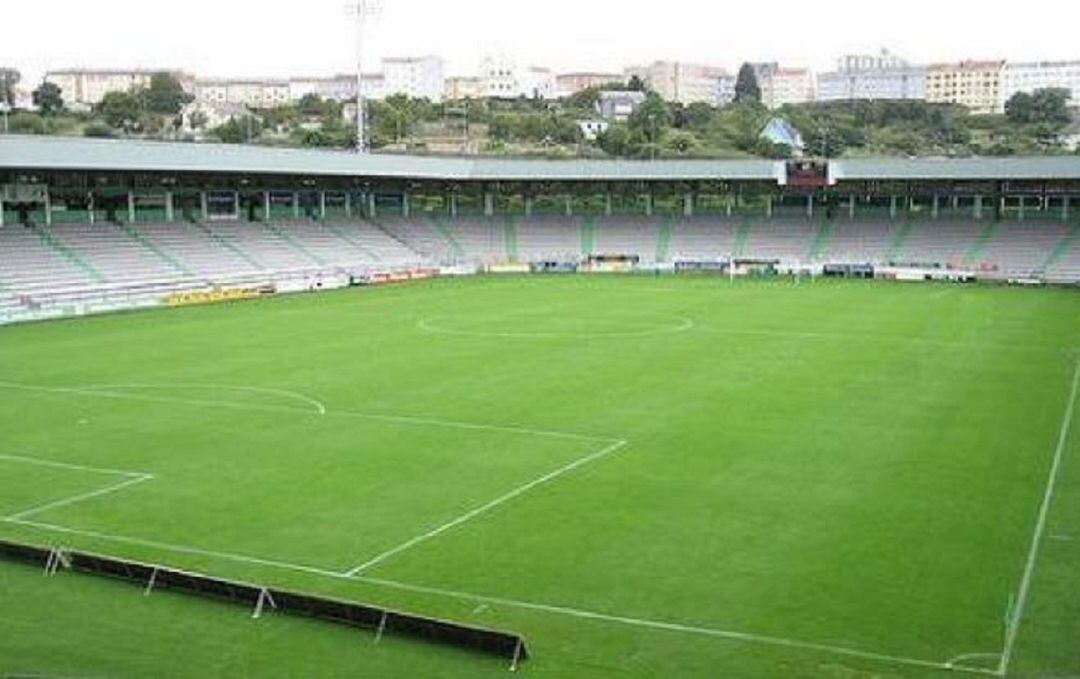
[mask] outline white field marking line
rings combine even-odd
[[[508,492],[447,522],[394,547],[343,573],[347,577],[356,576],[366,571],[398,554],[438,536],[487,512],[537,487],[553,480],[582,466],[603,458],[615,452],[627,444],[627,440],[620,440],[596,452],[571,462],[553,471],[543,475]]]
[[[151,476],[154,475],[144,472],[137,472],[87,466],[37,458],[5,454],[0,454],[0,460],[39,466],[49,467],[68,470],[83,471],[94,473],[132,477]]]
[[[439,334],[475,337],[538,339],[578,338],[580,339],[601,338],[636,337],[656,335],[675,334],[690,331],[696,326],[693,319],[676,315],[660,314],[679,321],[677,326],[655,328],[650,330],[619,332],[503,332],[490,332],[446,329],[433,326],[429,319],[421,319],[416,325],[422,331]]]
[[[1074,537],[1067,535],[1050,535],[1049,539],[1056,541],[1065,542],[1070,542],[1074,541]]]
[[[144,547],[170,552],[222,559],[223,560],[307,573],[332,578],[345,579],[340,573],[326,569],[255,557],[208,550],[198,548],[112,534],[14,518],[0,518],[0,522],[43,530]]]
[[[989,652],[987,653],[971,653],[959,655],[947,661],[946,665],[950,667],[959,666],[963,667],[960,663],[965,660],[975,660],[984,658],[989,659],[1000,659],[1000,653],[994,652]]]
[[[78,387],[52,387],[0,381],[0,388],[45,393],[77,395],[124,400],[174,404],[217,408],[221,407],[260,412],[280,412],[313,415],[313,411],[307,408],[247,404],[225,401],[214,401],[112,392],[103,390]],[[403,415],[395,415],[343,410],[327,410],[326,416],[346,416],[372,420],[471,430],[530,435],[600,443],[613,443],[619,439],[577,433],[512,426],[494,425]]]
[[[360,575],[356,580],[370,584],[419,593],[437,595],[451,598],[532,610],[591,620],[715,637],[744,642],[806,650],[896,664],[943,670],[952,670],[994,676],[996,671],[964,666],[950,666],[945,663],[871,652],[851,648],[765,635],[601,613],[579,609],[459,592],[438,588],[414,585]]]
[[[85,389],[97,390],[124,389],[219,389],[227,391],[233,391],[282,396],[295,399],[312,405],[318,414],[325,415],[327,411],[326,407],[321,401],[299,392],[283,389],[253,386],[231,385],[208,383],[128,383],[124,384],[105,384],[85,385]]]
[[[1056,482],[1072,422],[1080,379],[1080,360],[1076,360],[1069,399],[1062,421],[1058,439],[1042,502],[1038,515],[1022,578],[1016,596],[1016,607],[1012,623],[1007,626],[1005,644],[997,674],[1004,676],[1007,672],[1018,634],[1037,560],[1056,485]]]
[[[362,576],[346,576],[339,572],[311,566],[142,539],[17,519],[0,519],[3,522],[37,529],[150,548],[165,551],[305,573],[338,580],[347,580],[376,586],[492,605],[499,605],[609,623],[664,630],[678,633],[693,634],[757,644],[784,647],[896,664],[993,676],[998,674],[993,671],[963,666],[950,667],[942,663],[778,637],[607,614],[572,608],[461,592]]]
[[[14,521],[62,507],[70,505],[117,492],[126,488],[153,480],[155,476],[147,474],[128,479],[122,482],[97,490],[72,496],[30,508],[6,517],[4,521]]]

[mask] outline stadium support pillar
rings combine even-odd
[[[531,217],[533,210],[533,199],[531,195],[527,194],[524,197],[524,211],[526,217]]]
[[[372,191],[367,193],[367,200],[368,216],[371,218],[375,218],[377,214],[376,196],[375,192]]]
[[[894,195],[890,197],[890,219],[895,219],[897,215],[897,197]]]
[[[654,197],[651,191],[646,194],[646,215],[651,217],[654,212]]]
[[[959,207],[959,196],[953,195],[951,198],[951,208],[954,214],[958,211]]]
[[[983,198],[980,194],[974,197],[973,211],[973,215],[974,219],[978,220],[982,220],[983,210]]]
[[[201,220],[204,222],[208,221],[209,216],[208,213],[208,197],[206,192],[202,191],[200,194],[200,210]]]
[[[683,201],[683,217],[692,217],[694,213],[694,197],[693,193],[685,193]]]
[[[241,217],[241,200],[240,195],[238,191],[233,191],[233,216],[235,220],[239,221]]]
[[[727,198],[726,205],[726,216],[731,217],[733,213],[734,203],[734,197],[729,194]],[[769,209],[772,210],[771,198],[770,200]]]
[[[321,190],[319,196],[320,200],[319,204],[320,216],[320,220],[325,220],[326,216],[326,192]]]
[[[45,197],[44,209],[45,213],[45,222],[47,226],[52,226],[52,213],[51,198],[50,193],[46,190]]]
[[[299,220],[300,216],[300,205],[299,192],[293,192],[292,196],[293,218]]]
[[[457,217],[458,213],[457,196],[455,192],[452,191],[447,194],[447,201],[449,216],[453,219]]]
[[[613,215],[613,201],[611,192],[608,190],[605,194],[605,215],[609,217]]]
[[[856,196],[850,194],[848,207],[849,219],[854,220],[855,216],[856,206]]]
[[[1067,222],[1070,218],[1070,205],[1071,197],[1067,194],[1062,197],[1062,204],[1061,215],[1062,221]],[[0,215],[0,225],[2,225],[2,215]],[[0,211],[2,211],[2,206],[0,206]]]
[[[344,191],[344,209],[346,218],[352,218],[352,193],[349,191]]]
[[[88,215],[90,226],[94,225],[96,220],[95,209],[95,197],[93,192],[88,192]],[[0,225],[2,225],[2,219],[0,219]],[[2,207],[1,203],[0,207]]]
[[[170,223],[174,221],[175,212],[174,207],[174,196],[172,192],[166,192],[165,200],[166,222]]]
[[[573,216],[573,205],[572,196],[568,194],[565,198],[565,214],[568,218]]]
[[[1025,196],[1019,196],[1018,201],[1018,212],[1019,220],[1022,221],[1025,219]]]
[[[813,218],[814,214],[814,199],[813,194],[809,194],[807,198],[806,213],[807,218]]]
[[[133,193],[129,191],[127,195],[127,210],[128,216],[127,220],[130,225],[136,222],[136,210],[135,197]]]
[[[410,195],[407,190],[403,190],[401,201],[401,209],[402,217],[407,218],[410,216]]]
[[[935,193],[933,196],[932,209],[932,219],[938,219],[940,212],[940,203],[938,194]]]
[[[494,216],[494,194],[490,191],[485,191],[484,196],[484,212],[485,216],[490,217]]]
[[[4,227],[4,203],[2,199],[0,199],[0,228]]]
[[[269,191],[263,191],[263,218],[264,223],[269,223],[271,220],[271,197]]]

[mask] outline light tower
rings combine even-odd
[[[363,66],[364,32],[368,19],[377,16],[381,13],[381,6],[378,0],[354,0],[346,5],[346,12],[354,17],[356,28],[356,57],[357,101],[356,125],[357,133],[357,152],[361,154],[367,153],[368,147],[366,136]]]

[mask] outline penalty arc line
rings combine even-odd
[[[1070,431],[1077,398],[1078,385],[1080,385],[1080,359],[1075,364],[1070,394],[1063,418],[1042,502],[1038,514],[1032,539],[1021,581],[1016,594],[1016,607],[1011,624],[1007,625],[1005,643],[997,673],[1003,677],[1007,672],[1015,646],[1038,557],[1056,486],[1057,479]]]
[[[945,663],[864,651],[845,647],[749,633],[601,613],[580,609],[474,594],[361,576],[347,576],[339,572],[311,566],[197,548],[31,521],[7,518],[0,521],[20,526],[143,547],[165,551],[310,574],[338,580],[346,580],[391,589],[535,611],[602,622],[670,631],[677,633],[700,635],[736,641],[844,656],[885,663],[994,676],[997,672],[964,666],[949,666]]]
[[[489,502],[473,509],[452,520],[415,537],[370,559],[362,564],[342,574],[348,577],[356,576],[395,556],[473,519],[537,487],[555,479],[580,467],[605,457],[615,452],[627,444],[627,440],[620,440],[599,451],[581,458],[516,488]]]

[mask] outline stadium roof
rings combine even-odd
[[[759,160],[664,160],[660,161],[507,159],[488,157],[442,157],[375,154],[361,156],[351,152],[271,147],[12,135],[0,137],[0,169],[247,174],[274,174],[466,181],[525,181],[590,180],[603,181],[756,180],[786,183],[786,170],[783,161]],[[831,182],[851,180],[1080,180],[1080,155],[1036,157],[943,159],[868,159],[831,161],[829,169]]]
[[[833,182],[847,180],[1039,180],[1080,179],[1080,156],[1046,156],[1038,157],[980,158],[948,159],[939,158],[915,159],[878,159],[834,161],[830,163],[830,178]]]
[[[234,145],[154,142],[27,136],[0,136],[0,168],[39,170],[123,171],[276,174],[372,177],[420,179],[503,181],[524,180],[674,180],[717,179],[782,181],[785,176],[784,163],[765,160],[729,161],[700,160],[648,161],[610,160],[526,160],[458,157],[454,158],[374,154],[363,156],[347,152]]]

